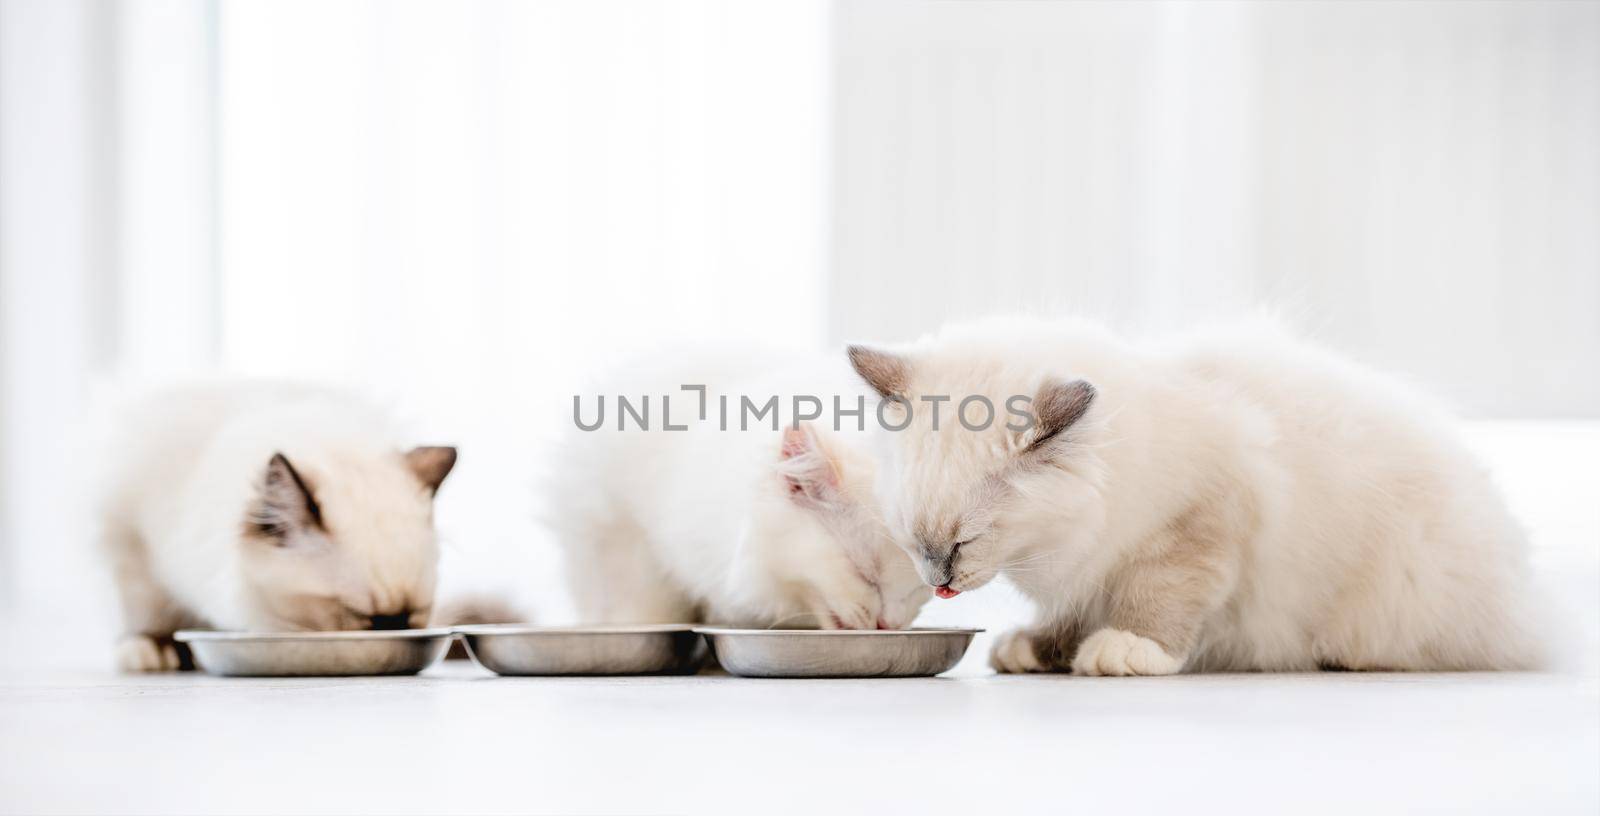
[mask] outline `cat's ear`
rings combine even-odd
[[[905,358],[891,353],[857,345],[850,345],[847,350],[851,365],[869,386],[884,399],[903,397],[908,383],[909,363]]]
[[[809,506],[831,504],[839,498],[840,477],[835,464],[810,426],[803,423],[796,427],[786,427],[783,432],[779,472],[785,481],[790,499]]]
[[[437,446],[423,446],[414,448],[404,455],[407,466],[431,493],[436,493],[445,478],[449,475],[457,460],[457,451],[455,447]]]
[[[1025,450],[1036,451],[1080,421],[1088,411],[1096,395],[1096,389],[1090,382],[1081,379],[1068,382],[1056,379],[1048,379],[1040,387],[1032,402],[1034,425],[1024,436]]]
[[[259,490],[259,494],[252,508],[247,522],[254,533],[283,543],[293,531],[322,526],[320,507],[306,481],[285,455],[280,452],[273,454],[267,465]]]

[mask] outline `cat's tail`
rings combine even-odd
[[[529,623],[528,617],[505,598],[485,593],[456,596],[443,602],[434,610],[429,626],[440,627],[502,623]]]

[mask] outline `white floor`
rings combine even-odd
[[[1213,676],[1128,680],[1049,677],[852,681],[759,681],[725,677],[574,680],[493,678],[470,666],[447,666],[421,678],[381,680],[227,680],[197,676],[118,679],[96,674],[56,675],[10,684],[0,693],[0,811],[24,813],[825,812],[1146,810],[1161,807],[1288,812],[1415,812],[1427,810],[1594,814],[1600,807],[1600,708],[1594,676],[1373,675]]]
[[[0,813],[860,812],[1142,811],[1164,806],[1194,811],[1600,813],[1600,495],[1592,464],[1600,459],[1600,428],[1481,428],[1474,436],[1532,531],[1540,579],[1567,628],[1557,634],[1560,670],[1541,674],[1401,675],[1388,674],[1240,675],[1139,679],[992,676],[983,668],[984,638],[953,676],[928,680],[768,681],[731,678],[497,679],[468,664],[442,665],[415,679],[232,680],[196,675],[121,677],[106,671],[107,649],[70,626],[41,626],[75,607],[69,597],[57,609],[27,610],[0,620]],[[929,620],[1005,627],[1018,614],[997,588],[932,607]]]

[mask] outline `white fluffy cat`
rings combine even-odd
[[[955,327],[895,352],[852,347],[851,361],[875,391],[910,400],[913,420],[903,432],[883,434],[880,494],[889,527],[928,583],[946,598],[1004,574],[1041,608],[1037,626],[1002,637],[990,658],[1000,672],[1072,670],[1091,675],[1161,675],[1187,670],[1306,670],[1322,668],[1416,670],[1511,669],[1535,666],[1542,654],[1530,608],[1525,539],[1485,472],[1453,438],[1451,422],[1391,380],[1268,329],[1194,337],[1175,347],[1135,348],[1092,324],[1007,320]],[[968,431],[951,412],[968,395],[985,395],[1000,411],[987,431]],[[1034,426],[1010,416],[1004,406],[1013,394],[1030,397]],[[949,395],[938,431],[933,430],[930,396]],[[981,405],[973,404],[970,424],[980,425]]]
[[[865,395],[846,369],[834,362],[832,375],[812,379],[807,365],[749,355],[739,362],[691,356],[688,361],[658,359],[634,365],[610,378],[611,386],[582,396],[582,420],[593,424],[602,394],[606,399],[605,425],[591,433],[572,428],[550,478],[550,521],[565,554],[568,577],[579,614],[586,623],[708,622],[756,627],[901,628],[910,624],[931,594],[888,537],[873,497],[874,468],[858,430],[834,432],[829,403],[827,419],[792,426],[792,393]],[[637,406],[646,394],[651,400],[650,430],[639,430],[630,415],[627,430],[618,431],[618,394]],[[743,396],[759,406],[780,394],[779,430],[773,430],[771,413],[740,431]],[[708,384],[704,421],[697,393],[678,390],[684,384]],[[821,385],[810,392],[796,385],[808,379]],[[722,430],[722,398],[727,397],[727,430]],[[671,395],[671,414],[664,417],[662,397]],[[688,430],[664,430],[666,420]]]
[[[341,395],[304,387],[261,383],[194,387],[157,394],[129,411],[114,438],[118,441],[103,502],[102,535],[120,596],[125,626],[117,661],[125,671],[158,671],[178,668],[179,654],[170,640],[175,629],[190,626],[254,630],[311,630],[393,628],[424,625],[432,605],[438,553],[432,521],[432,497],[456,461],[454,447],[422,447],[403,452],[391,442],[383,414]]]

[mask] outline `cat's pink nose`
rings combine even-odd
[[[935,587],[935,594],[942,599],[947,599],[952,598],[960,594],[960,591],[952,588],[947,585]]]

